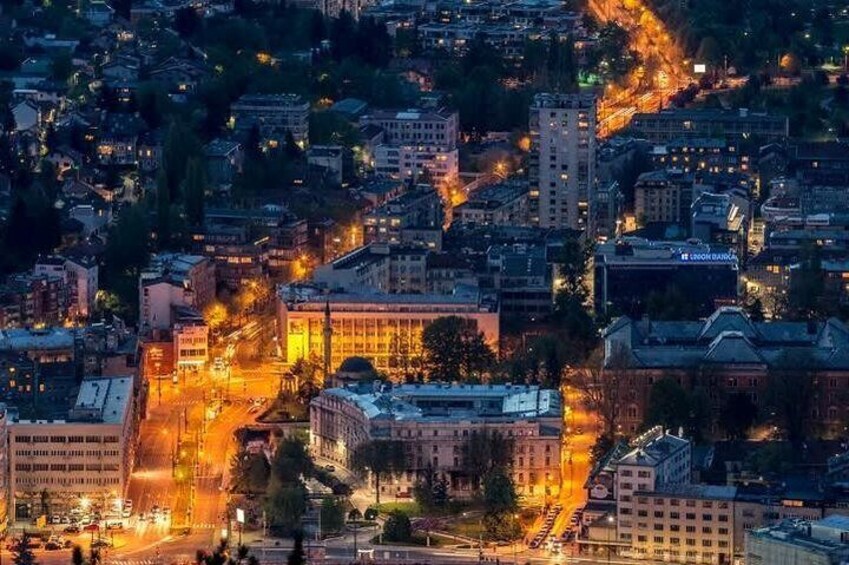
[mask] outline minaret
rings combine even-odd
[[[331,338],[332,334],[331,315],[329,301],[326,301],[324,316],[324,326],[323,330],[324,348],[324,376],[325,386],[329,386],[330,378],[331,356]]]

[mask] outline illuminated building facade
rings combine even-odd
[[[23,420],[11,415],[8,427],[9,482],[14,515],[17,520],[31,518],[42,514],[41,502],[46,491],[50,504],[50,512],[57,513],[92,504],[106,505],[124,496],[134,457],[133,379],[129,377],[91,377],[83,380],[77,397],[65,420]]]
[[[309,103],[299,95],[293,94],[253,94],[243,96],[231,106],[233,127],[240,131],[249,131],[254,125],[258,126],[260,132],[264,139],[273,140],[279,145],[284,141],[286,133],[291,133],[295,143],[302,147],[309,141]]]
[[[8,513],[9,473],[8,446],[7,409],[5,404],[0,403],[0,535],[5,535],[8,525],[9,512]]]
[[[376,369],[391,371],[398,369],[412,357],[419,358],[421,350],[421,334],[430,323],[441,317],[458,316],[473,322],[493,350],[498,351],[499,333],[499,311],[497,301],[487,302],[477,295],[379,294],[364,294],[334,293],[323,295],[314,290],[293,297],[284,286],[278,297],[278,342],[282,350],[282,357],[290,364],[302,358],[324,358],[326,347],[330,350],[329,370],[334,371],[347,357],[358,356],[369,360]],[[325,331],[328,326],[333,332],[328,340]]]
[[[471,498],[478,478],[469,475],[463,464],[464,447],[473,434],[498,432],[512,444],[512,463],[509,467],[519,495],[528,503],[550,502],[558,496],[560,485],[562,410],[559,392],[526,385],[473,385],[438,383],[393,385],[368,383],[324,390],[310,405],[310,448],[313,455],[345,467],[350,467],[350,458],[359,444],[373,440],[393,440],[403,443],[407,468],[394,480],[381,485],[381,495],[411,498],[414,486],[429,469],[447,481],[451,495],[457,498]]]

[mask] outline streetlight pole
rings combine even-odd
[[[611,552],[612,548],[611,545],[611,533],[614,526],[614,517],[610,514],[607,519],[608,525],[608,538],[607,557],[607,561],[608,565],[610,565],[611,561]]]

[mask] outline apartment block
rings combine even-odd
[[[148,268],[139,275],[140,326],[149,329],[168,329],[174,321],[173,307],[189,307],[200,310],[215,297],[215,266],[208,258],[201,256],[170,253],[164,253],[153,257]]]
[[[591,94],[552,94],[544,93],[536,95],[530,110],[530,129],[532,145],[529,169],[530,189],[530,209],[531,223],[540,227],[551,228],[590,229],[596,177],[596,97]]]

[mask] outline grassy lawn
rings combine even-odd
[[[450,522],[445,524],[444,530],[448,533],[475,539],[485,534],[481,522],[482,514],[474,514],[476,515],[464,516],[460,515],[455,519]]]
[[[414,501],[405,501],[401,502],[386,502],[382,503],[377,507],[379,512],[382,514],[387,514],[396,510],[398,510],[410,516],[421,516],[422,512],[418,503]]]

